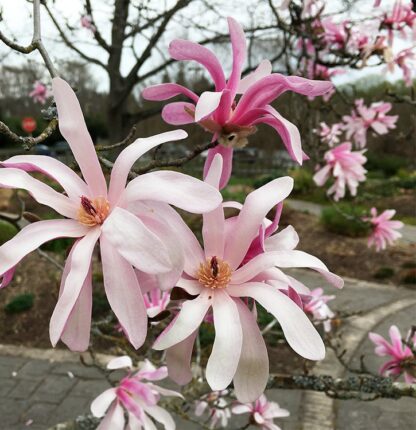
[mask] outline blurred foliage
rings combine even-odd
[[[399,156],[391,154],[382,154],[375,152],[368,151],[366,154],[367,158],[367,162],[365,166],[367,170],[380,174],[384,177],[388,177],[396,175],[400,169],[406,169],[409,165],[409,159]]]
[[[0,245],[1,245],[13,238],[18,232],[18,229],[12,224],[6,221],[2,220],[0,220]]]
[[[323,226],[329,231],[338,234],[350,237],[360,237],[369,236],[371,228],[369,224],[360,219],[367,213],[363,208],[351,204],[343,203],[335,207],[331,206],[323,209],[321,215],[320,220]]]
[[[288,175],[294,179],[294,187],[293,192],[296,194],[302,194],[310,192],[316,185],[313,180],[313,176],[311,172],[305,168],[299,168],[288,171]]]
[[[389,267],[380,267],[374,274],[374,278],[377,279],[386,279],[390,278],[395,274],[395,270],[393,268]]]
[[[403,274],[401,278],[401,282],[405,284],[416,284],[416,270],[415,268],[413,269],[409,269]]]
[[[105,293],[102,289],[98,291],[94,291],[93,293],[92,314],[94,319],[97,318],[104,316],[111,310],[111,308],[109,304]]]
[[[34,293],[24,293],[16,296],[9,301],[5,306],[5,311],[10,314],[14,314],[23,312],[32,308],[34,303]]]

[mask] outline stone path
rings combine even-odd
[[[307,212],[316,216],[320,216],[322,210],[325,206],[311,202],[293,199],[287,199],[285,202],[292,208],[296,210]],[[402,237],[399,241],[403,243],[416,243],[416,226],[409,225],[405,224],[403,228],[401,229]]]
[[[88,411],[91,400],[109,386],[98,369],[86,368],[79,363],[77,355],[66,351],[39,350],[0,346],[0,430],[46,430],[58,423],[68,420]],[[397,401],[379,400],[372,402],[334,401],[321,393],[287,390],[270,390],[266,395],[291,411],[291,417],[279,421],[279,426],[284,430],[360,430],[411,429],[416,420],[414,399],[402,399]],[[368,354],[367,364],[375,372],[381,362],[373,353],[373,347],[366,337],[369,330],[386,335],[389,326],[395,322],[404,331],[416,318],[416,298],[412,290],[347,279],[344,290],[334,292],[338,295],[332,308],[347,311],[361,311],[360,315],[350,319],[341,329],[344,345],[348,350],[347,358],[354,364],[362,353]],[[344,370],[329,351],[325,360],[317,366],[316,372],[344,376]],[[321,278],[310,272],[294,270],[294,276],[311,287],[323,286]],[[177,430],[197,430],[196,426],[178,421]],[[238,421],[232,421],[230,428],[236,428]],[[334,293],[333,288],[324,286],[326,290]]]

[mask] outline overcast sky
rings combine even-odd
[[[226,16],[231,15],[240,20],[245,25],[251,25],[249,18],[258,23],[270,14],[266,1],[250,0],[214,0],[224,17],[222,21],[208,11],[201,12],[201,5],[197,4],[186,10],[184,17],[192,17],[196,24],[203,24],[214,31],[226,32]],[[32,26],[31,15],[32,5],[25,0],[0,0],[0,4],[3,10],[3,20],[0,24],[1,30],[9,37],[14,37],[21,44],[26,44],[30,42],[32,35]],[[76,29],[72,38],[81,49],[93,56],[100,56],[105,59],[105,52],[96,48],[92,40],[89,31],[80,27],[80,18],[84,12],[83,0],[55,0],[53,8],[60,23],[67,23]],[[59,42],[59,37],[52,23],[44,10],[42,10],[42,31],[44,42],[52,58],[57,60],[70,57],[74,58],[74,54],[67,48]],[[110,0],[92,0],[95,13],[95,18],[104,37],[109,40],[111,25],[110,21],[112,9]],[[200,31],[196,29],[197,25],[187,31],[183,27],[182,22],[179,18],[171,27],[169,32],[165,37],[165,50],[169,40],[176,37],[190,38],[197,40],[201,35]],[[18,64],[25,59],[23,55],[10,52],[10,49],[0,42],[0,57],[4,64]],[[358,0],[355,5],[355,10],[360,10],[360,16],[366,17],[370,16],[374,0]],[[101,91],[107,89],[108,84],[105,72],[94,66],[91,69],[99,82]],[[135,60],[132,52],[126,52],[123,58],[123,69],[126,73]],[[337,78],[340,83],[362,76],[364,72],[349,72]],[[383,0],[381,9],[390,9],[395,0]],[[366,73],[384,74],[384,68],[370,68]],[[332,9],[340,7],[340,3],[333,0],[327,4]],[[162,52],[152,60],[156,64],[168,52]],[[153,0],[155,7],[163,5],[160,0]],[[30,55],[32,59],[40,60],[37,52]],[[175,0],[166,0],[162,3],[170,6]],[[209,36],[210,32],[206,32],[203,36]],[[242,7],[236,10],[236,4]],[[400,43],[400,50],[405,46]],[[401,75],[396,74],[393,79]],[[140,0],[135,0],[136,5]],[[279,5],[278,0],[274,4]],[[141,46],[137,46],[138,51]]]

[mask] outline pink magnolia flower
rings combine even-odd
[[[179,393],[166,389],[147,381],[159,381],[167,378],[167,367],[156,368],[147,360],[142,364],[137,372],[132,372],[133,365],[129,356],[122,356],[114,359],[109,362],[107,368],[111,370],[126,368],[130,370],[127,376],[120,381],[119,385],[115,388],[110,388],[105,391],[94,400],[91,405],[91,411],[94,416],[99,418],[104,417],[97,429],[98,430],[125,430],[142,429],[142,425],[145,429],[155,429],[154,420],[164,426],[165,430],[173,430],[176,428],[175,423],[171,415],[164,409],[157,405],[160,399],[161,395],[168,396],[183,397]],[[125,411],[128,417],[127,424],[125,420]]]
[[[153,318],[164,310],[166,310],[168,305],[170,301],[170,292],[162,291],[157,287],[148,292],[143,295],[144,301],[146,308],[148,317]]]
[[[371,217],[364,219],[372,224],[372,232],[368,241],[368,247],[375,246],[376,250],[379,251],[386,249],[386,246],[391,244],[403,235],[397,231],[405,225],[400,221],[391,220],[397,211],[393,210],[386,210],[378,216],[377,210],[374,206],[370,211]]]
[[[195,416],[200,417],[205,413],[209,413],[209,427],[212,429],[220,427],[221,428],[226,428],[231,417],[231,409],[227,405],[227,401],[222,397],[228,394],[228,390],[218,391],[209,393],[196,402],[195,407]]]
[[[325,295],[322,288],[317,288],[312,290],[309,296],[304,299],[303,310],[308,314],[312,315],[314,321],[323,321],[324,330],[327,332],[331,332],[331,320],[335,315],[326,303],[336,298],[334,295]]]
[[[348,21],[344,21],[340,23],[335,23],[330,16],[320,21],[320,26],[322,27],[323,33],[321,36],[325,43],[331,48],[340,49],[344,49],[348,38]]]
[[[82,15],[80,21],[82,27],[87,29],[93,32],[94,33],[96,32],[96,28],[92,21],[92,17],[89,15]]]
[[[238,404],[231,409],[234,414],[242,414],[249,413],[251,416],[252,422],[261,429],[266,430],[281,430],[274,422],[274,418],[279,418],[288,417],[290,414],[288,410],[282,408],[275,402],[268,401],[265,395],[262,395],[253,403]]]
[[[313,131],[321,137],[322,142],[328,144],[328,146],[332,147],[340,141],[340,137],[339,137],[342,133],[343,127],[343,123],[337,123],[329,126],[324,122],[320,122],[320,129]]]
[[[389,332],[391,343],[378,334],[370,332],[369,335],[369,339],[376,345],[375,352],[379,357],[390,357],[390,359],[380,367],[379,372],[381,375],[397,377],[403,374],[406,382],[411,384],[416,383],[416,358],[409,346],[405,345],[399,330],[397,326],[394,325],[390,327]],[[412,344],[415,349],[416,347],[416,336],[412,339],[408,339],[408,342]]]
[[[380,135],[387,134],[389,130],[395,128],[398,117],[397,115],[386,115],[392,108],[391,103],[383,102],[376,102],[367,107],[364,103],[363,99],[359,99],[355,101],[356,108],[352,110],[351,116],[343,116],[344,125],[347,139],[353,138],[355,143],[361,148],[365,147],[366,143],[366,136],[367,130],[371,129],[376,133]]]
[[[404,82],[408,86],[412,86],[413,82],[413,73],[416,57],[416,53],[414,48],[408,48],[401,51],[396,55],[388,59],[387,64],[387,68],[389,72],[394,72],[396,65],[402,69]]]
[[[40,203],[48,206],[66,219],[47,220],[36,222],[25,227],[12,239],[0,247],[0,285],[4,288],[11,280],[14,268],[25,256],[50,240],[66,236],[76,240],[67,259],[61,282],[59,298],[51,319],[50,328],[51,343],[55,346],[60,338],[73,350],[84,350],[88,347],[91,321],[92,291],[92,257],[97,240],[100,245],[105,290],[109,303],[133,346],[137,349],[144,342],[147,330],[147,315],[135,268],[143,272],[158,275],[165,288],[173,288],[183,268],[183,253],[178,245],[174,225],[166,223],[164,212],[169,213],[170,208],[167,203],[198,213],[209,211],[218,205],[221,200],[218,190],[194,178],[175,172],[165,171],[153,172],[137,177],[126,186],[129,172],[134,163],[141,155],[161,143],[185,138],[187,134],[181,130],[169,132],[145,139],[139,139],[121,152],[114,165],[108,187],[90,136],[86,127],[80,106],[75,94],[67,83],[58,77],[53,82],[53,91],[58,111],[60,131],[69,144],[82,173],[84,180],[64,164],[51,157],[38,155],[17,155],[1,163],[4,168],[0,168],[0,186],[26,190]],[[66,193],[59,192],[26,173],[33,171],[45,174],[58,182]],[[146,206],[152,201],[159,204],[158,212]]]
[[[215,85],[215,91],[206,91],[199,96],[187,88],[173,83],[161,84],[149,87],[141,93],[146,100],[166,100],[181,94],[189,98],[192,102],[172,102],[163,107],[162,116],[167,123],[177,125],[182,124],[197,123],[213,135],[213,141],[217,140],[219,145],[209,150],[204,170],[205,176],[216,153],[221,154],[224,160],[224,169],[221,181],[221,189],[227,184],[231,173],[233,149],[244,147],[248,142],[248,137],[256,131],[256,126],[261,123],[271,126],[279,133],[286,148],[292,158],[300,164],[305,156],[302,150],[300,136],[297,127],[281,116],[270,104],[283,93],[289,90],[303,95],[314,96],[322,95],[332,88],[331,82],[312,81],[296,76],[287,77],[276,73],[271,73],[272,66],[268,60],[262,61],[254,72],[241,79],[242,68],[246,58],[246,42],[243,29],[233,18],[228,18],[228,22],[233,53],[233,65],[231,74],[227,82],[219,60],[215,55],[204,46],[185,40],[175,40],[170,44],[169,53],[175,60],[193,60],[204,66],[212,77]],[[240,99],[236,101],[237,94],[242,94]]]
[[[166,358],[170,377],[179,384],[186,384],[191,380],[192,374],[190,365],[193,346],[199,327],[208,312],[212,307],[215,330],[215,341],[206,368],[206,379],[212,390],[223,390],[233,381],[237,398],[241,401],[254,401],[263,392],[267,382],[269,370],[267,349],[253,313],[247,305],[245,299],[250,298],[259,303],[279,321],[288,343],[299,354],[308,359],[321,361],[325,354],[324,343],[306,314],[283,293],[263,281],[271,279],[287,279],[278,267],[307,267],[317,271],[340,288],[343,280],[330,272],[320,260],[304,252],[287,249],[286,242],[293,243],[293,234],[290,230],[268,239],[280,250],[260,253],[243,265],[246,255],[263,224],[266,214],[277,204],[288,196],[293,186],[293,179],[286,177],[274,180],[249,194],[237,217],[225,219],[223,207],[219,206],[213,211],[204,215],[202,231],[204,251],[191,231],[181,236],[186,255],[184,273],[176,285],[195,297],[191,300],[185,300],[179,313],[156,340],[153,347],[157,350],[167,350]],[[205,181],[219,188],[222,167],[222,160],[219,153],[214,159]],[[231,203],[232,207],[239,206]]]
[[[46,86],[41,82],[37,80],[34,84],[33,89],[29,94],[30,97],[32,97],[33,101],[41,104],[45,104],[46,100],[49,96],[49,92]]]
[[[335,182],[328,190],[327,195],[334,194],[334,200],[337,201],[345,196],[347,186],[351,195],[355,197],[359,183],[365,181],[365,177],[366,171],[363,166],[367,160],[364,154],[365,150],[359,151],[352,151],[352,144],[349,142],[345,142],[340,145],[326,152],[324,158],[327,164],[314,175],[313,179],[318,186],[323,186],[331,176],[334,176]]]
[[[325,331],[329,332],[331,328],[331,323],[330,319],[334,317],[334,313],[329,308],[326,303],[336,297],[334,296],[323,295],[323,288],[318,288],[311,291],[306,286],[290,276],[282,273],[274,273],[271,279],[267,279],[270,273],[263,273],[267,283],[277,288],[285,294],[301,308],[306,313],[311,315],[314,321],[323,321]],[[265,252],[278,251],[282,250],[291,251],[295,250],[299,242],[299,237],[292,225],[277,233],[283,206],[280,202],[276,208],[275,216],[273,221],[265,219],[259,230],[258,234],[252,242],[242,263],[245,264],[257,256]],[[333,277],[329,280],[336,286],[341,287],[342,285],[339,279]]]
[[[394,4],[392,9],[390,13],[386,13],[383,22],[383,26],[388,29],[388,35],[389,45],[392,46],[393,42],[393,31],[401,31],[402,36],[406,36],[405,30],[410,29],[412,33],[414,40],[416,33],[416,12],[413,11],[413,5],[412,1],[408,1],[407,3],[402,0],[397,0]]]

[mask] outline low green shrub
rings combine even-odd
[[[323,209],[320,219],[321,223],[328,231],[342,235],[352,237],[361,237],[368,236],[371,228],[369,224],[361,220],[362,217],[366,212],[361,208],[345,204],[343,204],[336,207],[331,206]]]
[[[390,267],[380,267],[373,275],[375,279],[387,279],[392,277],[395,273],[394,269]]]
[[[403,274],[401,278],[401,282],[405,284],[416,284],[416,269],[409,269]]]
[[[94,290],[93,295],[92,314],[94,319],[95,318],[105,316],[111,309],[106,296],[104,292],[102,291],[95,291]]]
[[[299,169],[294,169],[289,171],[288,174],[290,176],[294,179],[294,188],[293,190],[295,194],[304,194],[308,192],[316,186],[313,180],[313,175],[309,170],[302,168]]]
[[[10,314],[14,314],[23,312],[28,310],[32,308],[34,303],[34,293],[24,293],[18,295],[10,300],[5,306],[5,311]]]
[[[406,168],[409,164],[409,160],[408,158],[390,154],[384,155],[379,152],[368,152],[366,154],[367,158],[366,169],[370,171],[381,171],[386,177],[395,175],[401,169]]]
[[[0,245],[1,245],[13,238],[18,232],[18,229],[12,224],[6,221],[2,220],[0,220]]]

